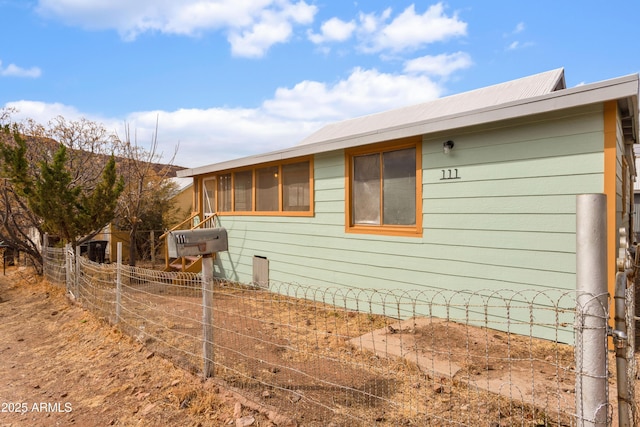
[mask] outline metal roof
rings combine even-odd
[[[458,94],[419,104],[327,125],[303,140],[300,144],[309,144],[369,132],[373,132],[387,128],[401,126],[429,119],[433,119],[476,109],[498,105],[513,101],[529,98],[549,93],[555,90],[564,89],[564,70],[558,69],[515,80]]]
[[[185,170],[177,171],[180,177],[192,176],[330,151],[401,138],[530,115],[622,98],[626,115],[632,119],[634,140],[638,139],[638,74],[566,89],[564,77],[564,70],[561,68],[500,84],[442,98],[429,102],[335,123],[325,126],[293,147],[272,152]]]

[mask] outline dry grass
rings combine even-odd
[[[537,370],[536,364],[553,368],[554,364],[570,365],[573,360],[572,348],[555,343],[462,325],[464,337],[452,337],[453,328],[439,324],[427,329],[410,332],[430,351],[444,354],[464,367],[454,378],[432,376],[415,363],[403,358],[377,356],[349,345],[349,339],[398,323],[395,319],[343,309],[317,302],[289,297],[258,289],[224,286],[215,291],[214,323],[219,327],[214,335],[217,346],[233,348],[234,352],[217,349],[215,357],[217,377],[264,404],[273,405],[294,416],[300,416],[300,411],[319,413],[333,421],[335,425],[375,424],[380,426],[438,424],[445,422],[488,425],[570,425],[569,417],[551,408],[537,408],[477,387],[475,376],[487,369],[487,365],[523,360]],[[199,369],[198,348],[201,335],[197,320],[201,310],[197,297],[172,297],[169,301],[151,300],[146,294],[142,303],[147,309],[129,308],[146,318],[145,333],[155,338],[152,346],[174,349],[164,353],[171,357],[182,348],[192,361],[186,364],[193,370]],[[192,324],[167,314],[190,309],[197,311]],[[191,335],[169,334],[180,323],[183,330],[191,328],[194,341],[185,348],[186,341],[191,341]],[[469,352],[469,335],[481,350],[477,356]],[[204,399],[204,394],[181,397],[194,403]],[[320,420],[315,420],[306,413],[307,425],[326,425]]]

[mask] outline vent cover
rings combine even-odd
[[[260,256],[253,256],[253,284],[260,287],[264,288],[268,288],[269,284],[269,261],[266,257]]]

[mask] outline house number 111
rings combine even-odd
[[[455,169],[442,169],[442,176],[441,180],[446,180],[461,179],[458,175],[458,170],[457,168]]]

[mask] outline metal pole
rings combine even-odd
[[[576,316],[576,349],[575,353],[576,363],[576,406],[578,427],[606,427],[608,422],[607,347],[608,296],[607,291],[607,237],[606,194],[586,194],[577,196],[576,215],[577,228],[576,233],[576,295],[577,299]]]
[[[122,242],[117,242],[117,253],[116,276],[116,315],[115,324],[119,323],[121,315],[121,301],[122,279]]]
[[[213,275],[213,255],[205,255],[202,259],[202,290],[203,312],[203,375],[205,379],[214,376],[214,362],[213,339]]]

